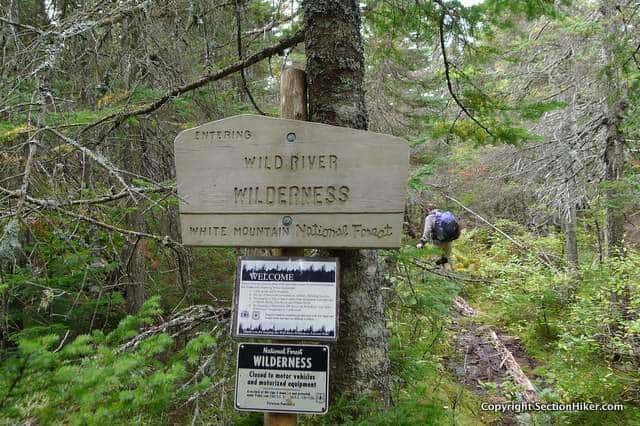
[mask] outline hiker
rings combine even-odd
[[[448,263],[452,248],[452,241],[459,238],[460,234],[460,227],[454,215],[449,211],[442,212],[438,210],[433,206],[427,206],[427,215],[425,218],[425,222],[423,234],[419,242],[416,247],[420,249],[428,242],[441,249],[443,253],[440,259],[435,263],[438,265],[443,265]]]

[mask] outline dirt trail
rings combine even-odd
[[[533,402],[538,400],[538,395],[530,381],[531,372],[536,366],[533,360],[527,356],[526,352],[516,338],[497,332],[490,327],[479,323],[474,309],[468,305],[464,299],[457,297],[453,304],[451,328],[454,334],[454,355],[447,359],[446,365],[456,376],[460,382],[473,392],[481,396],[491,403],[502,403],[513,402],[513,395],[508,392],[514,390],[513,386],[508,386],[506,390],[501,384],[512,382],[516,384],[517,398],[523,401]],[[515,425],[520,424],[515,413],[506,413],[497,424],[502,425]]]

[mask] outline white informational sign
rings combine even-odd
[[[326,413],[328,408],[329,354],[329,346],[321,345],[250,344],[239,344],[236,381],[235,406],[237,410],[292,413],[321,414]]]
[[[339,268],[337,258],[240,257],[238,264],[237,277],[234,298],[234,311],[232,325],[232,336],[237,337],[266,338],[331,341],[337,341],[338,309],[338,284]]]

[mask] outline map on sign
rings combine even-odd
[[[308,340],[337,341],[338,309],[338,278],[339,274],[337,258],[319,258],[244,257],[239,259],[234,298],[232,333],[233,337],[271,338]]]
[[[399,247],[401,236],[410,149],[404,140],[392,136],[322,124],[249,115],[241,115],[209,123],[182,132],[177,136],[174,147],[183,244],[199,246],[292,247]]]
[[[235,400],[235,408],[239,410],[317,414],[326,413],[328,408],[329,354],[329,347],[322,345],[248,344],[248,343],[239,344],[238,351]]]

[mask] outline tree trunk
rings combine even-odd
[[[620,130],[622,122],[622,113],[625,107],[619,101],[618,104],[610,113],[608,119],[608,126],[605,151],[606,179],[607,186],[605,194],[606,204],[605,247],[605,256],[608,257],[622,253],[624,230],[624,213],[620,201],[618,191],[614,184],[622,180],[624,163],[624,138]]]
[[[142,238],[131,239],[128,245],[124,247],[123,254],[125,286],[125,299],[127,312],[131,314],[137,313],[146,300],[145,284],[148,276],[145,258],[149,253],[146,245],[147,241]],[[145,170],[152,162],[149,156],[147,144],[147,135],[144,127],[140,132],[140,139],[138,143],[133,141],[121,145],[122,164],[127,164],[130,170],[139,175],[152,175],[152,170]],[[139,200],[134,210],[127,215],[127,224],[129,228],[141,232],[148,231],[144,217],[146,204]]]
[[[577,229],[576,206],[571,206],[568,216],[563,216],[562,220],[565,240],[565,258],[570,268],[575,272],[578,268],[578,257],[577,234]]]
[[[362,42],[360,31],[361,24],[358,3],[353,0],[305,0],[303,3],[304,21],[306,28],[305,51],[307,59],[307,71],[310,120],[335,125],[360,129],[367,129],[368,121],[364,97],[364,60]]]
[[[133,314],[137,313],[140,308],[144,303],[146,299],[145,285],[146,279],[146,271],[144,254],[145,242],[142,238],[135,239],[126,251],[128,258],[125,258],[126,266],[126,274],[125,297],[128,313]],[[130,222],[136,231],[145,231],[145,226],[144,221],[137,210],[130,215]]]
[[[605,238],[605,256],[609,257],[615,255],[622,254],[624,230],[624,214],[620,200],[619,189],[615,185],[622,180],[624,164],[624,136],[621,129],[623,122],[624,113],[627,107],[627,90],[625,82],[619,74],[619,67],[616,63],[616,44],[623,35],[619,33],[621,24],[616,2],[608,0],[602,0],[600,9],[604,22],[604,26],[607,30],[604,35],[603,46],[603,53],[607,69],[604,77],[608,107],[606,113],[607,130],[604,157],[606,172],[605,180],[606,220],[604,232]]]
[[[333,352],[332,396],[359,396],[370,392],[384,404],[388,404],[390,400],[390,387],[388,345],[388,334],[385,317],[385,303],[382,291],[384,276],[377,250],[337,250],[330,253],[340,258],[342,272],[340,294],[340,335]],[[306,30],[305,46],[310,120],[335,125],[361,129],[366,129],[368,122],[364,99],[364,62],[362,42],[360,31],[361,23],[358,3],[354,0],[306,0],[302,3]]]

